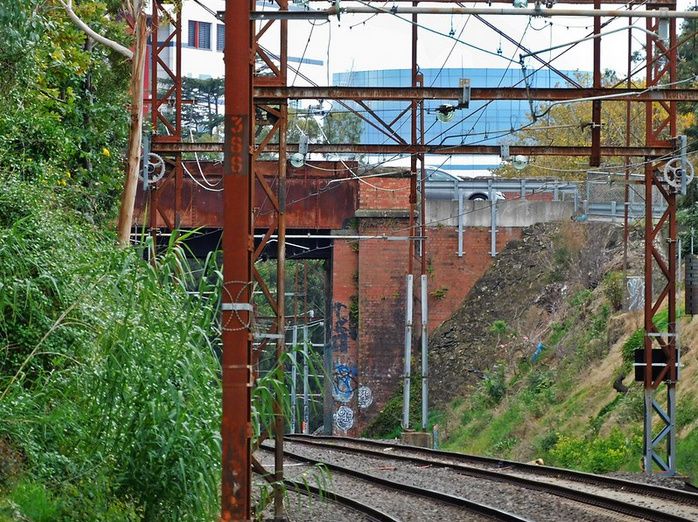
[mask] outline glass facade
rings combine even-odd
[[[446,123],[437,120],[437,108],[442,104],[456,104],[455,100],[448,101],[428,100],[425,105],[427,111],[425,115],[425,143],[439,145],[477,144],[494,145],[508,142],[506,138],[511,132],[530,122],[530,103],[526,100],[471,101],[469,108],[456,110],[453,119]],[[458,87],[461,78],[469,79],[472,87],[525,87],[522,70],[519,66],[506,69],[473,68],[467,69],[421,69],[426,87]],[[407,69],[388,69],[368,71],[356,71],[333,74],[334,84],[339,86],[370,87],[409,87],[411,83],[411,71]],[[403,101],[375,101],[368,104],[384,122],[391,122],[409,105]],[[563,77],[552,71],[528,71],[528,82],[531,87],[563,87],[567,84]],[[379,144],[392,142],[387,136],[369,124],[363,123],[361,143]],[[405,141],[410,141],[409,110],[393,127]],[[573,71],[562,71],[573,79],[580,73]],[[361,111],[360,107],[353,105],[357,110]]]

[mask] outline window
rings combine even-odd
[[[209,23],[190,20],[188,25],[189,33],[189,46],[191,47],[203,49],[211,49],[211,24]]]
[[[221,24],[218,24],[217,27],[217,48],[216,46],[217,51],[223,51],[224,49],[225,37],[225,25]]]

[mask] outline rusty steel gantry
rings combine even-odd
[[[288,87],[288,0],[276,0],[277,12],[256,13],[254,0],[227,0],[225,14],[225,141],[221,144],[184,142],[182,125],[181,22],[179,11],[167,8],[165,0],[152,0],[151,106],[152,150],[166,158],[170,172],[159,182],[148,187],[150,220],[154,234],[158,216],[172,230],[178,229],[182,207],[182,154],[190,152],[223,152],[225,217],[223,234],[224,282],[221,325],[223,338],[222,493],[221,520],[249,520],[251,467],[260,467],[251,454],[250,398],[255,379],[253,341],[274,345],[279,360],[285,348],[285,192],[287,155],[298,150],[298,144],[287,143],[288,100],[332,99],[351,110],[348,101],[356,102],[366,114],[356,113],[363,121],[384,133],[389,144],[309,144],[309,152],[409,154],[411,158],[410,209],[410,246],[408,282],[418,266],[423,280],[426,272],[424,205],[424,154],[499,154],[500,147],[487,145],[436,145],[424,143],[424,100],[459,100],[463,89],[425,87],[418,66],[418,14],[430,11],[411,0],[393,0],[394,4],[410,3],[412,72],[411,87]],[[643,68],[632,71],[629,45],[627,86],[610,88],[601,85],[601,37],[594,38],[592,88],[583,88],[571,78],[568,88],[471,88],[471,100],[526,100],[561,101],[592,97],[591,146],[509,146],[510,155],[588,156],[592,167],[600,165],[602,157],[626,157],[626,187],[631,158],[640,158],[644,171],[646,216],[652,216],[653,200],[659,196],[667,202],[666,211],[656,223],[650,218],[645,220],[645,342],[644,346],[645,438],[645,470],[675,473],[675,416],[678,349],[676,322],[676,189],[662,177],[659,168],[676,153],[677,101],[698,101],[696,90],[678,87],[676,66],[678,46],[674,0],[644,3],[645,11],[634,11],[630,16],[645,18],[647,62]],[[630,146],[629,108],[626,123],[626,146],[602,146],[602,97],[612,94],[614,101],[645,103],[645,145]],[[277,292],[269,289],[253,265],[273,236],[277,237]],[[262,190],[272,204],[274,221],[255,248],[253,191]],[[253,287],[259,287],[274,313],[275,321],[265,329],[254,328]],[[274,482],[283,480],[283,444],[284,418],[277,404],[273,433],[276,443]],[[383,121],[365,102],[370,100],[403,100],[406,108],[391,122]],[[558,0],[558,3],[591,4],[596,13],[591,37],[605,26],[600,0]],[[278,169],[271,183],[256,166],[261,157],[278,157]],[[157,190],[169,182],[175,185],[174,208],[163,208],[158,201]],[[665,303],[668,309],[668,333],[659,333],[653,319]],[[395,124],[409,113],[411,128],[409,144],[398,134]],[[259,41],[266,34],[278,34],[278,57],[268,51]],[[633,88],[629,78],[646,68],[646,89]],[[657,295],[652,284],[655,266],[666,282]],[[167,48],[175,50],[175,71],[160,57]],[[653,374],[652,365],[660,350],[667,365]],[[283,517],[282,498],[278,489],[275,498],[275,517]],[[658,242],[663,229],[668,228],[666,255]],[[657,38],[660,24],[668,24],[668,40]],[[272,129],[259,139],[255,130],[263,124]],[[384,12],[364,1],[361,8],[377,14]],[[256,74],[255,62],[265,64],[265,75]],[[664,383],[667,397],[662,401],[657,391]],[[441,5],[457,4],[454,0],[430,0]],[[623,0],[609,0],[602,4],[629,5]],[[159,75],[171,79],[164,88],[159,82]],[[162,35],[160,21],[166,19],[167,33]],[[554,67],[538,56],[532,56],[546,67]],[[423,357],[422,378],[429,377]],[[491,0],[487,3],[510,3],[506,0]],[[512,40],[525,53],[528,49]],[[420,317],[424,329],[427,317]]]

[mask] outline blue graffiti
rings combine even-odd
[[[346,403],[350,402],[357,387],[357,370],[355,367],[340,363],[336,363],[333,375],[333,386],[332,395],[336,401]]]

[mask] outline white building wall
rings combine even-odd
[[[209,78],[218,78],[224,76],[223,50],[217,50],[218,31],[223,29],[223,24],[204,8],[190,0],[184,0],[182,10],[182,76],[204,79]],[[198,48],[192,45],[195,42],[189,42],[189,21],[212,24],[209,39],[209,49]],[[225,0],[206,0],[205,5],[214,12],[225,11]]]

